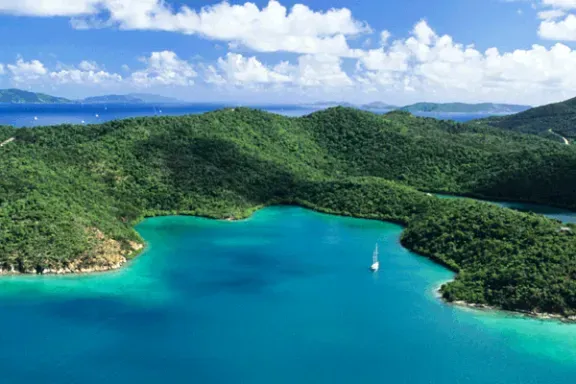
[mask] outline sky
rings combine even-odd
[[[378,101],[398,105],[420,102],[494,102],[539,105],[576,97],[576,0],[299,0],[230,1],[184,0],[0,0],[0,88],[18,88],[72,98],[107,94],[152,93],[198,102],[279,103],[305,103],[315,101],[343,101],[355,103]]]

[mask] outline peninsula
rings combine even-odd
[[[337,106],[296,119],[246,108],[224,109],[199,115],[135,118],[88,126],[66,125],[28,129],[0,127],[0,142],[15,138],[0,149],[0,267],[7,273],[66,273],[117,268],[140,251],[144,243],[133,228],[136,222],[148,216],[181,214],[220,218],[244,218],[260,207],[273,204],[295,204],[328,213],[398,222],[407,227],[401,240],[405,246],[458,272],[455,280],[442,287],[443,298],[511,310],[557,314],[567,318],[576,314],[576,228],[538,215],[522,213],[480,202],[437,198],[421,191],[439,192],[553,204],[576,209],[575,179],[576,151],[571,147],[545,138],[508,131],[475,122],[469,125],[414,116],[402,110],[383,115]]]

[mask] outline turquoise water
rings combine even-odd
[[[168,217],[145,220],[137,228],[150,245],[146,252],[121,271],[91,276],[41,277],[9,277],[0,279],[0,369],[3,383],[267,383],[489,383],[493,384],[574,383],[576,376],[576,326],[492,313],[465,310],[445,305],[435,297],[434,289],[453,274],[425,259],[411,253],[399,245],[400,227],[393,224],[324,215],[293,207],[273,207],[257,212],[252,218],[235,223],[187,217]],[[381,245],[381,270],[375,275],[368,270],[375,241]]]

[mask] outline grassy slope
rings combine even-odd
[[[539,217],[536,225],[529,215],[467,202],[443,201],[418,192],[415,188],[460,193],[483,194],[545,202],[574,204],[576,191],[568,187],[559,188],[559,182],[573,183],[576,154],[572,148],[533,136],[516,134],[479,126],[469,127],[457,123],[418,118],[399,111],[384,116],[338,107],[295,119],[242,108],[181,117],[138,118],[87,126],[64,126],[27,129],[0,128],[0,139],[16,136],[16,141],[0,148],[0,264],[22,270],[60,267],[73,260],[94,258],[95,228],[127,250],[131,241],[140,241],[131,226],[145,215],[181,213],[213,217],[246,216],[259,206],[274,203],[295,203],[327,212],[353,216],[393,220],[409,226],[404,241],[407,246],[462,271],[458,280],[444,289],[448,300],[464,299],[518,309],[541,309],[568,314],[574,310],[572,283],[565,278],[574,272],[575,237],[564,236],[562,252],[558,252],[558,238],[551,235],[561,224]],[[510,293],[510,288],[526,289],[529,280],[543,293],[541,301],[531,302],[526,294],[518,298]],[[526,271],[527,280],[511,279],[501,267],[513,259],[513,270]],[[540,255],[546,268],[531,269],[534,255]],[[486,246],[486,259],[476,258],[473,249],[477,246]],[[506,259],[500,258],[501,247],[508,247]],[[540,244],[526,251],[527,240]],[[546,227],[546,231],[533,231],[534,225]],[[469,274],[482,269],[484,275]],[[501,232],[491,231],[496,224]],[[493,283],[506,280],[508,285]]]

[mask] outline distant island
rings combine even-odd
[[[488,103],[471,104],[461,103],[427,103],[423,102],[402,107],[399,109],[413,113],[421,112],[440,113],[467,113],[490,114],[511,114],[526,111],[532,107],[525,105],[504,104]]]
[[[314,106],[328,107],[335,106],[352,107],[366,110],[383,111],[401,110],[413,113],[443,113],[448,114],[452,113],[483,114],[510,114],[522,112],[532,108],[526,105],[487,103],[470,104],[464,103],[435,103],[421,102],[401,107],[383,102],[377,101],[365,104],[359,105],[343,102],[327,101],[325,102],[318,102],[311,104]]]
[[[319,101],[314,103],[306,104],[302,104],[301,106],[323,107],[325,108],[330,107],[334,107],[338,106],[345,107],[350,107],[352,108],[357,107],[356,105],[348,102],[340,101]]]
[[[371,103],[362,105],[361,107],[362,109],[375,110],[392,110],[397,109],[400,107],[377,101]]]
[[[418,103],[402,107],[397,106],[378,101],[360,105],[342,101],[319,101],[306,104],[299,104],[304,108],[326,108],[339,106],[344,107],[357,108],[366,110],[383,111],[401,110],[413,113],[447,113],[490,114],[494,115],[519,113],[528,110],[531,106],[508,104],[482,103],[478,104],[454,103]],[[91,104],[182,104],[186,102],[174,98],[151,94],[139,93],[105,95],[88,97],[83,99],[75,100],[16,89],[0,90],[0,103],[19,104],[68,104],[72,103]]]
[[[52,96],[46,94],[33,92],[17,89],[5,89],[0,91],[0,103],[19,104],[52,104],[73,103],[73,101],[65,98]]]
[[[42,93],[33,92],[16,89],[5,89],[0,91],[0,103],[15,104],[76,104],[80,103],[87,104],[102,104],[107,103],[111,104],[115,103],[120,104],[180,104],[185,102],[178,99],[151,94],[145,94],[139,93],[120,95],[106,95],[90,97],[83,99],[75,100],[53,96]]]
[[[79,102],[90,104],[113,103],[136,104],[180,104],[184,102],[174,98],[173,98],[150,94],[128,94],[124,95],[107,95],[91,97],[85,98]]]

